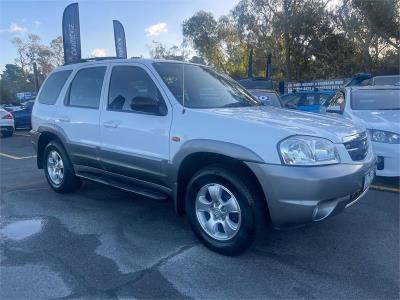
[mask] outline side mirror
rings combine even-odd
[[[130,105],[132,110],[133,110],[150,114],[161,115],[166,115],[167,112],[165,107],[162,105],[160,103],[157,99],[149,97],[142,97],[138,96],[140,97],[134,97],[132,100]]]
[[[326,108],[326,112],[329,113],[333,113],[342,114],[343,112],[342,108],[340,107],[342,106],[336,105],[331,105],[333,106],[329,106]]]

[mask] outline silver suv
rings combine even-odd
[[[62,66],[51,73],[40,90],[32,114],[33,142],[37,150],[37,166],[43,169],[48,182],[56,192],[67,193],[79,189],[82,178],[117,187],[157,200],[170,199],[178,214],[186,213],[197,236],[210,248],[221,253],[231,255],[240,253],[250,245],[256,234],[262,235],[268,222],[278,229],[322,220],[341,211],[357,201],[366,193],[375,171],[375,158],[365,131],[350,122],[331,117],[264,106],[235,81],[205,66],[169,61],[136,59],[130,60],[113,59]]]

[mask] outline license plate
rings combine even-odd
[[[364,184],[363,188],[364,190],[368,188],[371,184],[375,176],[375,168],[374,168],[370,170],[366,173],[366,174],[364,178]]]

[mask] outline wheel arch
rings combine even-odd
[[[253,171],[247,166],[245,162],[253,162],[264,163],[264,161],[255,153],[249,149],[239,145],[218,141],[198,140],[189,144],[184,144],[179,153],[176,154],[173,160],[174,171],[174,204],[176,212],[180,215],[184,214],[186,188],[192,176],[200,169],[212,164],[221,164],[229,166],[242,174],[247,181],[252,183],[267,207],[266,213],[269,214],[267,202],[261,184]]]
[[[65,149],[66,139],[64,135],[59,133],[58,131],[51,127],[45,127],[43,128],[39,128],[38,132],[40,132],[40,133],[37,140],[37,166],[39,169],[43,169],[43,162],[44,150],[46,146],[50,141],[54,140],[58,141]]]

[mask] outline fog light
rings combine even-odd
[[[336,200],[329,200],[331,201],[326,201],[318,204],[315,208],[312,215],[312,220],[315,221],[319,221],[324,219],[330,215],[334,210],[336,207],[338,203]]]
[[[382,156],[378,156],[377,159],[377,170],[383,170],[384,168],[384,157]]]

